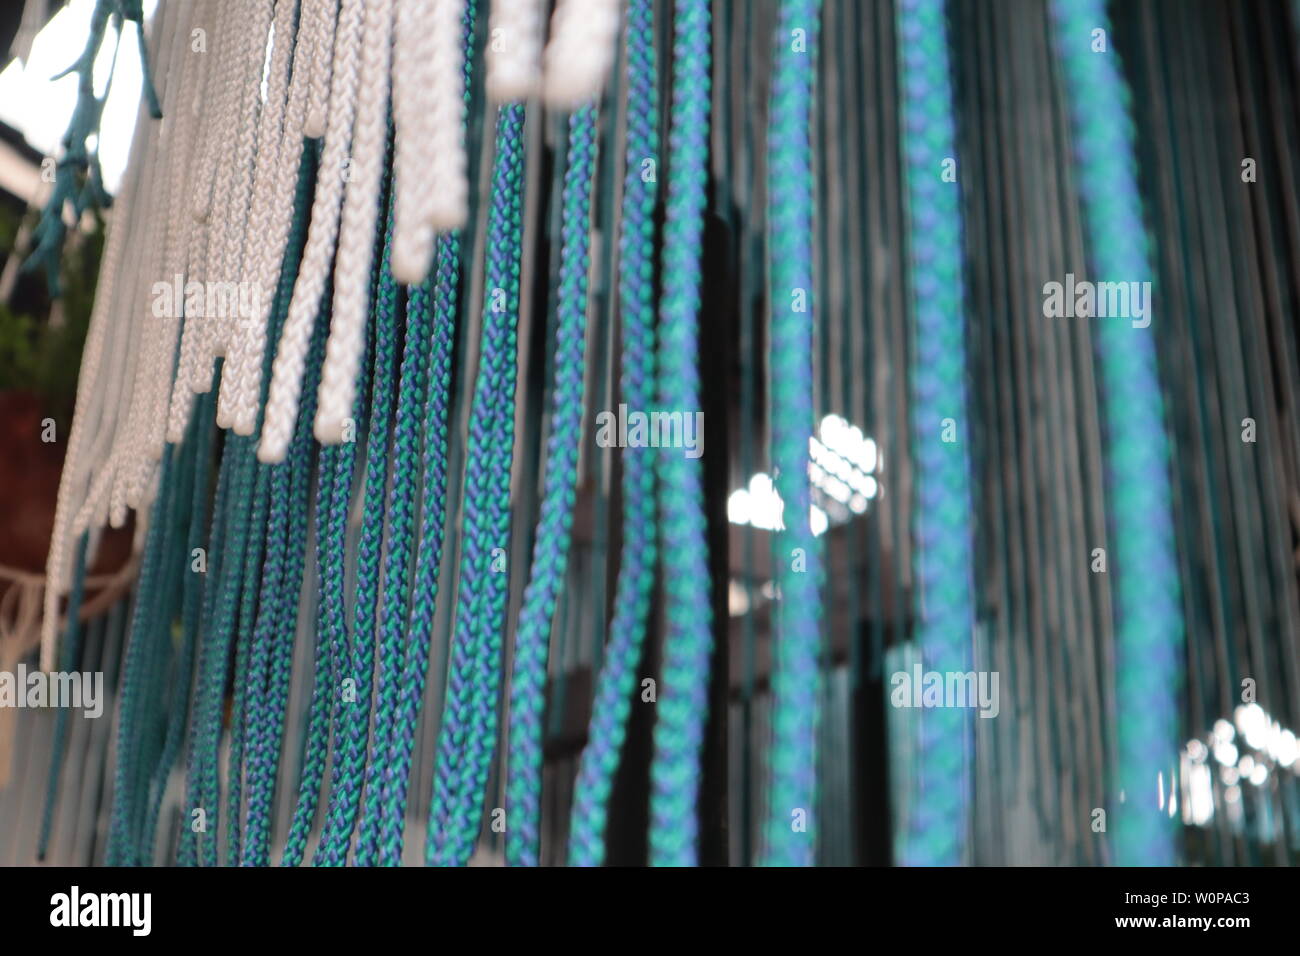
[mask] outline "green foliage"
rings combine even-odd
[[[0,302],[0,390],[20,390],[33,392],[42,398],[50,415],[63,427],[70,424],[82,351],[90,317],[103,242],[103,221],[97,218],[93,231],[65,248],[63,258],[62,321],[56,325],[50,324],[51,301],[41,296],[32,313],[18,310]],[[19,218],[7,210],[0,210],[0,248],[12,248]]]

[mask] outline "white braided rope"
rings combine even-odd
[[[366,8],[357,114],[353,133],[351,174],[346,187],[334,280],[333,312],[319,389],[314,433],[317,440],[327,445],[342,441],[345,423],[351,414],[366,325],[369,286],[386,144],[393,16],[393,0],[370,0]]]
[[[489,98],[496,103],[524,100],[535,94],[540,87],[543,20],[542,0],[496,0],[491,8],[486,56],[487,69],[486,91]]]
[[[160,262],[153,274],[144,305],[143,322],[156,333],[148,336],[155,340],[152,369],[145,369],[145,389],[133,469],[127,480],[126,499],[128,506],[139,509],[150,503],[148,478],[162,455],[169,393],[174,371],[176,346],[180,323],[180,304],[172,300],[170,309],[161,309],[155,292],[158,281],[172,288],[184,267],[185,244],[193,220],[182,213],[192,151],[192,115],[189,108],[198,69],[197,58],[189,55],[189,34],[201,3],[182,4],[168,48],[166,82],[159,91],[163,105],[161,166],[167,176],[164,228],[156,231],[165,233]]]
[[[242,269],[245,240],[248,234],[254,170],[262,143],[260,139],[262,106],[262,79],[266,69],[271,26],[276,0],[256,0],[253,18],[247,27],[250,37],[247,62],[239,102],[240,132],[233,159],[229,194],[225,203],[218,207],[224,220],[219,272],[208,278],[225,283],[238,283],[243,276]],[[212,335],[206,340],[213,357],[231,354],[238,324],[238,316],[219,314],[210,317]],[[293,4],[295,0],[278,0],[282,4]],[[211,366],[206,369],[210,384]]]
[[[258,291],[257,311],[251,324],[235,382],[235,410],[232,427],[236,434],[247,436],[253,434],[259,407],[269,319],[292,218],[295,186],[304,146],[303,124],[310,91],[312,61],[306,58],[305,51],[320,48],[310,36],[296,47],[288,102],[282,125],[277,164],[272,171],[274,178],[268,180],[267,222],[255,229],[261,251],[256,264],[255,287]]]
[[[242,282],[238,303],[241,313],[231,325],[226,359],[222,370],[216,420],[219,427],[228,428],[234,424],[241,401],[256,402],[257,396],[247,397],[239,388],[258,323],[264,331],[271,305],[266,280],[272,253],[279,253],[279,246],[272,248],[267,234],[276,206],[282,206],[287,197],[278,189],[283,179],[280,171],[290,67],[297,38],[294,34],[296,5],[292,0],[278,0],[272,31],[272,52],[267,81],[267,97],[259,116],[248,222],[249,241],[241,243],[237,256],[239,264],[234,273]],[[251,314],[241,314],[245,305],[252,305]]]
[[[363,0],[343,0],[335,36],[328,120],[307,240],[286,319],[277,347],[258,451],[259,460],[268,463],[282,462],[294,429],[311,329],[324,292],[338,235],[340,210],[344,189],[344,172],[347,167],[359,87],[362,31],[365,12]]]
[[[109,336],[116,291],[131,229],[131,215],[139,189],[143,153],[146,148],[148,124],[146,108],[141,103],[129,155],[129,160],[113,213],[107,223],[104,250],[79,373],[74,413],[56,500],[56,510],[47,565],[42,624],[40,666],[47,672],[55,667],[59,598],[67,591],[71,574],[71,545],[75,512],[81,508],[94,459],[86,447],[104,432],[102,419],[116,410],[106,401],[107,382],[111,376],[108,343],[119,344],[120,336]]]
[[[433,254],[434,234],[431,224],[433,198],[436,188],[432,180],[434,125],[433,105],[435,77],[435,50],[438,44],[434,34],[434,0],[412,0],[398,4],[393,49],[392,80],[392,106],[394,122],[393,201],[394,216],[391,270],[396,281],[408,284],[420,284],[427,274]]]
[[[338,17],[338,0],[307,0],[307,10],[313,14],[312,36],[315,42],[310,49],[310,84],[309,101],[304,122],[304,135],[313,138],[319,138],[325,135],[327,125],[335,30]]]
[[[210,28],[205,28],[205,50],[199,55],[200,77],[193,104],[193,111],[198,131],[196,150],[197,171],[193,182],[192,225],[187,246],[186,280],[203,281],[211,228],[207,212],[210,207],[215,171],[217,141],[224,112],[221,104],[227,92],[225,71],[215,68],[214,61],[224,63],[231,58],[227,53],[235,40],[234,23],[239,4],[213,1],[204,13]],[[171,395],[166,439],[175,444],[182,440],[192,409],[194,392],[190,383],[194,377],[204,333],[202,316],[187,316],[182,324],[180,355]]]
[[[573,109],[598,97],[602,91],[615,57],[619,26],[619,5],[617,0],[559,0],[552,19],[550,37],[544,55],[544,100],[550,106],[561,109]]]
[[[161,267],[166,237],[168,144],[162,123],[150,122],[154,146],[150,155],[147,192],[148,206],[144,221],[150,224],[144,246],[145,256],[130,261],[135,290],[126,305],[125,322],[131,325],[138,346],[128,354],[131,396],[125,429],[114,435],[112,459],[116,461],[110,503],[110,521],[115,528],[125,524],[127,508],[143,494],[137,486],[144,450],[153,384],[162,372],[162,346],[157,329],[151,327],[150,292],[154,276]],[[170,59],[179,17],[173,8],[163,5],[158,8],[149,40],[151,62],[159,65],[156,88],[161,103],[167,103],[170,81]]]

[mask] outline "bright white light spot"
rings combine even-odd
[[[1234,722],[1250,746],[1256,749],[1264,749],[1268,740],[1269,722],[1268,716],[1256,702],[1251,704],[1238,706],[1234,713]]]
[[[0,74],[0,119],[20,132],[31,146],[44,154],[57,157],[77,100],[77,76],[71,75],[52,83],[50,78],[66,69],[84,48],[96,0],[73,0],[48,22],[34,40],[31,56],[25,66],[15,59]],[[142,75],[137,38],[140,34],[135,24],[125,25],[113,72],[113,79],[101,120],[102,141],[99,152],[105,188],[111,193],[116,193],[127,161],[141,95]],[[96,92],[102,94],[117,41],[111,22],[94,65]],[[145,0],[145,16],[151,17],[157,0]]]
[[[1214,750],[1215,759],[1226,767],[1232,767],[1236,765],[1238,758],[1238,749],[1234,744],[1221,742],[1215,745]]]
[[[1268,767],[1262,763],[1256,764],[1249,778],[1251,783],[1256,786],[1260,786],[1264,784],[1267,779],[1268,773]]]
[[[1213,733],[1216,739],[1221,742],[1230,742],[1234,739],[1235,733],[1231,723],[1223,719],[1219,719],[1214,723]]]
[[[1291,730],[1283,730],[1278,736],[1274,753],[1275,759],[1284,767],[1290,767],[1296,760],[1298,755],[1297,740],[1296,736]]]
[[[815,536],[819,536],[827,530],[828,524],[828,518],[825,512],[815,505],[810,507],[810,524],[812,532]]]

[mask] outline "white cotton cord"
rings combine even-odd
[[[309,100],[304,123],[304,135],[313,138],[324,137],[327,126],[335,30],[339,12],[337,0],[307,0],[309,10],[313,11],[311,58],[308,63],[310,70],[310,85]]]
[[[127,504],[136,510],[151,503],[149,477],[164,451],[168,399],[175,368],[175,353],[180,324],[180,303],[174,301],[159,303],[171,306],[155,314],[157,283],[173,290],[180,275],[182,286],[186,242],[193,221],[182,213],[192,153],[192,115],[189,109],[198,70],[197,57],[190,55],[190,32],[203,2],[182,5],[169,46],[170,52],[165,65],[168,77],[159,91],[163,107],[162,134],[164,143],[162,165],[166,173],[165,234],[159,267],[155,270],[144,306],[144,323],[158,332],[154,359],[158,363],[144,381],[147,388],[135,470],[127,485]]]
[[[433,137],[426,189],[430,198],[431,206],[427,222],[436,231],[450,231],[465,226],[468,215],[468,162],[464,131],[465,104],[463,34],[464,0],[434,0],[432,29],[428,32],[432,43],[432,82],[429,95]]]
[[[127,508],[137,506],[143,493],[141,475],[153,386],[159,376],[171,373],[162,369],[162,345],[160,331],[155,325],[150,306],[153,278],[161,267],[167,229],[167,192],[168,142],[162,122],[151,121],[149,125],[153,147],[150,154],[146,194],[149,203],[143,220],[150,225],[145,242],[136,247],[144,249],[144,255],[131,263],[135,292],[126,305],[126,323],[131,326],[138,345],[129,352],[131,397],[125,428],[115,433],[113,457],[116,463],[110,502],[110,522],[115,528],[125,524]],[[179,17],[173,8],[163,5],[158,8],[148,42],[150,60],[159,66],[157,91],[162,104],[173,95],[169,65]],[[146,42],[142,32],[139,41]]]
[[[305,49],[300,45],[294,55],[292,79],[282,128],[274,177],[269,183],[269,197],[267,222],[255,230],[261,251],[256,264],[255,287],[258,291],[258,311],[251,326],[235,383],[235,412],[232,428],[237,435],[250,436],[254,432],[261,396],[262,379],[269,320],[292,219],[295,187],[304,147],[303,125],[309,96],[312,62],[299,54]]]
[[[226,203],[218,207],[224,216],[225,226],[216,281],[237,284],[248,278],[244,269],[245,244],[250,223],[254,170],[267,161],[259,156],[267,144],[262,138],[262,117],[271,108],[262,104],[262,81],[268,67],[268,46],[276,0],[258,0],[254,9],[254,18],[248,26],[251,38],[239,106],[240,132],[234,155],[230,194]],[[236,364],[242,315],[220,314],[214,317],[212,328],[217,334],[207,341],[213,356],[226,355],[228,364],[234,355]],[[218,409],[217,422],[220,427],[230,427],[229,401],[227,407]],[[268,71],[273,75],[268,81],[268,100],[274,95],[276,67],[271,65]],[[295,0],[278,0],[280,6],[296,7]],[[279,45],[279,52],[293,48],[291,42]],[[284,83],[279,85],[279,98],[284,97]],[[277,51],[272,48],[271,55],[273,65]],[[278,146],[278,129],[274,138]]]
[[[197,182],[198,188],[193,199],[192,215],[197,222],[208,222],[218,164],[218,155],[226,150],[227,142],[222,139],[228,132],[224,125],[229,116],[227,106],[237,87],[239,62],[237,51],[242,45],[241,21],[246,14],[247,0],[230,0],[218,4],[215,27],[207,38],[208,52],[203,56],[212,65],[205,67],[205,86],[207,95],[204,112],[204,135]]]
[[[235,272],[247,222],[247,207],[255,142],[261,83],[273,0],[244,0],[244,20],[233,25],[239,40],[232,45],[233,85],[222,127],[229,132],[223,139],[225,160],[218,160],[210,217],[210,231],[204,274],[206,282],[236,282]],[[224,317],[209,314],[201,325],[196,364],[191,371],[190,385],[196,393],[205,393],[211,388],[213,359],[225,354],[229,324]]]
[[[598,97],[602,91],[615,57],[619,26],[619,5],[617,0],[559,0],[552,19],[550,38],[544,54],[544,101],[553,108],[571,110]]]
[[[328,120],[307,239],[283,329],[278,342],[258,449],[258,459],[267,464],[283,461],[295,425],[311,329],[324,294],[338,235],[340,210],[345,183],[344,174],[348,160],[359,87],[362,32],[365,13],[363,0],[343,0],[335,35]]]
[[[100,433],[100,420],[109,410],[103,396],[108,375],[107,343],[118,337],[109,335],[118,276],[123,264],[130,226],[130,211],[134,206],[148,127],[147,110],[140,104],[128,164],[116,204],[117,212],[109,218],[100,270],[79,372],[73,419],[60,478],[50,552],[47,561],[41,639],[40,667],[47,672],[55,668],[58,633],[59,598],[67,591],[71,576],[72,524],[85,494],[92,460],[86,453],[87,443]]]
[[[323,444],[341,443],[346,420],[351,416],[369,303],[368,297],[386,143],[393,18],[393,0],[370,0],[366,6],[356,122],[353,130],[351,174],[346,187],[334,281],[333,311],[320,382],[314,435]]]
[[[392,82],[392,106],[394,123],[393,198],[393,237],[390,267],[395,280],[405,284],[419,284],[429,272],[434,246],[434,231],[431,221],[434,195],[438,189],[433,180],[435,126],[434,107],[435,74],[443,73],[435,65],[435,51],[440,46],[434,32],[436,0],[414,0],[398,4],[393,49]]]
[[[211,2],[203,10],[204,21],[214,25],[204,33],[206,49],[198,53],[199,75],[194,98],[190,107],[193,127],[197,131],[195,149],[196,173],[191,185],[195,191],[192,209],[198,210],[201,195],[206,206],[212,187],[215,131],[220,110],[204,108],[208,100],[219,101],[223,91],[220,87],[222,74],[211,65],[229,41],[225,34],[231,4]],[[181,443],[187,428],[193,404],[194,393],[190,386],[197,360],[202,333],[202,316],[186,316],[182,324],[180,354],[171,393],[166,437],[169,443]],[[202,281],[209,231],[206,219],[191,215],[188,225],[185,274],[188,281]]]
[[[541,58],[544,15],[541,0],[498,0],[491,5],[486,60],[487,66],[486,93],[493,102],[502,103],[527,99],[539,91],[541,76]]]
[[[267,280],[269,258],[281,251],[279,246],[273,246],[268,231],[276,208],[292,197],[282,193],[281,157],[291,62],[297,40],[294,33],[296,6],[292,0],[278,0],[274,18],[271,61],[268,73],[266,100],[259,115],[250,207],[248,214],[248,241],[242,242],[238,255],[239,266],[232,273],[240,278],[239,315],[232,326],[227,357],[222,369],[216,419],[219,427],[230,428],[235,424],[241,399],[256,402],[256,397],[242,398],[240,385],[257,326],[262,325],[262,338],[271,306]],[[250,314],[242,314],[246,306],[251,307]]]

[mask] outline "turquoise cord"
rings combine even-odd
[[[656,549],[654,460],[649,449],[628,448],[622,452],[623,536],[610,638],[595,689],[587,739],[576,780],[570,826],[569,865],[598,866],[605,860],[604,840],[610,796],[623,745],[640,660],[655,577]],[[628,11],[627,40],[627,145],[620,248],[619,290],[621,313],[621,401],[634,411],[653,408],[655,393],[654,256],[657,181],[643,181],[644,162],[659,166],[657,83],[653,0],[630,0]]]
[[[683,450],[659,450],[659,507],[664,573],[666,631],[652,766],[650,854],[654,866],[695,866],[697,826],[696,804],[700,778],[699,760],[708,708],[707,693],[712,636],[711,589],[703,503],[701,459],[687,459]],[[661,408],[692,415],[700,408],[698,317],[700,298],[702,237],[708,177],[710,94],[710,0],[675,0],[672,98],[668,160],[668,197],[663,239],[663,289],[660,303],[659,392]]]
[[[1129,318],[1094,319],[1094,340],[1101,367],[1100,395],[1105,423],[1108,523],[1113,544],[1110,573],[1115,595],[1118,753],[1117,784],[1125,802],[1112,807],[1111,846],[1119,865],[1171,866],[1178,860],[1178,823],[1162,810],[1155,794],[1158,773],[1171,781],[1179,761],[1181,697],[1184,680],[1184,627],[1172,513],[1169,453],[1153,326],[1135,328]],[[1114,50],[1096,54],[1091,47],[1093,30],[1111,27],[1101,0],[1053,1],[1054,34],[1071,109],[1076,175],[1084,216],[1089,260],[1099,281],[1151,281],[1155,273],[1138,184],[1130,94]]]
[[[819,674],[822,554],[810,525],[809,438],[815,427],[813,402],[813,351],[814,311],[812,245],[813,191],[810,131],[819,13],[819,0],[781,0],[768,135],[768,214],[771,326],[770,353],[772,460],[776,490],[784,503],[784,530],[777,534],[774,558],[778,591],[772,684],[772,741],[769,759],[767,818],[762,862],[766,865],[809,866],[814,859]]]
[[[509,749],[506,789],[506,857],[509,864],[535,866],[538,860],[544,711],[549,643],[556,602],[566,574],[576,489],[579,446],[582,434],[584,361],[589,258],[591,194],[596,152],[596,106],[579,107],[570,117],[567,166],[564,179],[557,333],[550,425],[541,512],[534,541],[532,564],[515,639],[514,665],[510,688]]]

